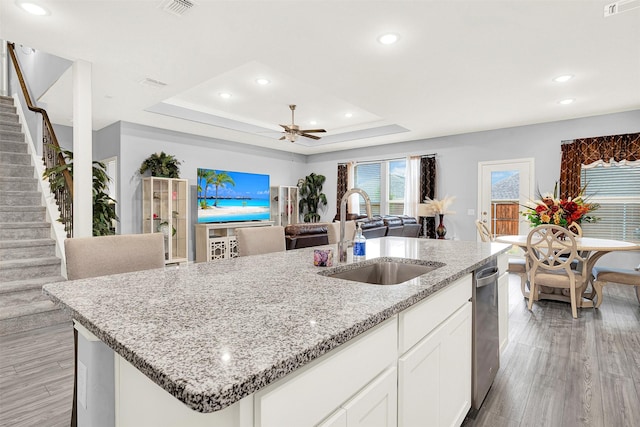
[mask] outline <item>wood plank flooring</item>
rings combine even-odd
[[[474,420],[468,418],[463,425],[467,427],[590,426],[615,427],[640,426],[640,309],[632,287],[621,285],[606,285],[602,306],[598,309],[579,309],[579,319],[572,319],[569,305],[560,302],[542,301],[534,304],[533,312],[529,312],[519,290],[519,278],[510,276],[509,345],[502,356],[500,370],[483,406]]]
[[[564,426],[582,426],[623,427],[640,425],[640,308],[631,287],[607,285],[604,289],[604,301],[599,310],[584,309],[579,312],[580,319],[572,319],[569,306],[559,302],[546,301],[535,304],[532,313],[528,311],[519,290],[519,278],[512,275],[510,283],[509,345],[502,357],[500,370],[482,408],[474,419],[465,420],[464,427]],[[0,337],[0,427],[52,427],[69,426],[72,394],[73,362],[73,341],[71,324],[52,327],[30,332]]]

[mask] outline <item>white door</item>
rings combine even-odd
[[[528,230],[528,224],[518,213],[523,210],[523,205],[534,199],[534,158],[479,162],[478,171],[479,194],[478,205],[478,218],[486,224],[493,234],[526,234]],[[499,232],[503,225],[512,231],[506,232]],[[506,217],[499,212],[510,212]],[[508,227],[510,220],[513,227]]]

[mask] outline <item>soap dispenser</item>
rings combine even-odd
[[[354,259],[360,259],[365,257],[366,253],[366,239],[363,235],[361,225],[361,223],[358,223],[356,233],[356,235],[354,239],[353,250]]]

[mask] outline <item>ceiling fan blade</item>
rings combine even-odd
[[[283,140],[286,139],[286,136],[281,136],[283,137],[279,138],[279,140]]]
[[[304,137],[316,140],[322,139],[319,137],[314,135],[308,134],[301,132],[300,135]]]
[[[286,132],[291,132],[291,128],[287,125],[284,125],[280,124],[281,127],[285,129]]]
[[[327,131],[323,129],[311,129],[309,130],[300,130],[300,132],[305,133],[310,133],[323,132],[323,133]]]

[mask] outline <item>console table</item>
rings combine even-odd
[[[195,224],[196,253],[195,262],[205,262],[220,259],[234,258],[238,256],[235,232],[236,228],[263,226],[273,226],[273,221],[258,221],[254,222],[239,222],[221,223]]]

